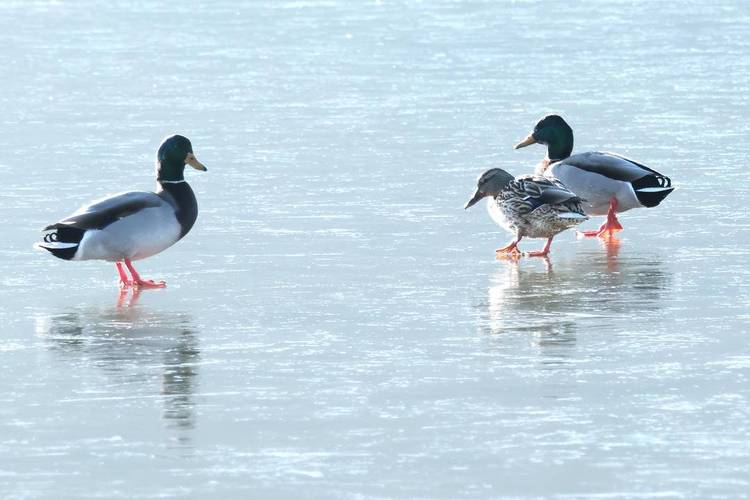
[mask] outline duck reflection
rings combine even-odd
[[[582,311],[589,314],[637,319],[661,310],[664,305],[664,296],[672,281],[672,274],[659,254],[642,253],[620,256],[621,241],[615,238],[599,242],[605,249],[606,253],[594,252],[582,255],[570,266],[567,279],[572,280],[572,284],[585,292],[580,294]]]
[[[555,284],[557,276],[549,260],[545,259],[531,262],[512,260],[502,262],[500,268],[492,275],[488,292],[488,322],[489,332],[496,334],[522,334],[528,337],[532,343],[545,352],[548,357],[542,363],[557,364],[570,356],[569,351],[575,344],[576,321],[569,314],[569,298],[564,294],[551,293],[551,289]]]
[[[607,252],[595,251],[577,254],[574,261],[558,262],[553,266],[549,261],[533,261],[529,259],[500,261],[498,270],[490,277],[485,328],[492,334],[526,334],[547,358],[542,363],[558,363],[572,354],[578,332],[582,327],[603,331],[625,327],[629,321],[637,321],[659,312],[663,307],[665,291],[673,278],[658,256],[639,254],[633,257],[620,257],[620,240],[614,239],[601,242]]]
[[[163,418],[167,427],[181,431],[191,430],[195,424],[193,396],[196,390],[200,352],[191,318],[188,314],[151,310],[138,304],[140,292],[136,290],[129,296],[127,291],[121,292],[114,307],[104,308],[78,308],[68,312],[38,317],[36,321],[37,334],[47,340],[52,351],[68,358],[73,365],[84,363],[98,367],[119,386],[147,398],[157,391],[163,402]],[[189,442],[189,434],[176,436],[179,443]],[[155,378],[159,380],[159,387],[153,387]]]

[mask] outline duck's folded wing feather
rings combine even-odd
[[[45,231],[65,227],[74,227],[85,230],[94,229],[101,229],[123,218],[147,208],[157,207],[165,203],[157,194],[149,192],[127,192],[98,200],[89,205],[83,206],[70,216],[44,228]]]
[[[544,204],[554,205],[570,201],[582,201],[579,197],[558,180],[537,176],[524,176],[519,178],[515,181],[518,185],[518,189],[525,199],[534,201],[534,206],[540,206]]]
[[[647,175],[653,174],[662,177],[659,173],[645,166],[627,158],[616,154],[605,152],[588,152],[574,155],[565,159],[560,163],[571,165],[586,171],[600,174],[612,179],[627,182],[632,182],[641,178]]]

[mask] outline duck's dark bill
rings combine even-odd
[[[469,200],[466,204],[464,208],[467,209],[474,205],[475,204],[482,199],[486,195],[478,190],[477,190],[471,200]]]
[[[185,162],[192,167],[198,170],[203,171],[207,171],[207,169],[203,164],[198,161],[192,153],[191,153],[186,156]]]
[[[516,145],[515,145],[514,149],[518,149],[537,143],[536,139],[533,136],[533,134],[529,134],[528,136]]]

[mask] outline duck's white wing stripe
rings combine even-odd
[[[671,187],[650,187],[642,188],[635,190],[638,192],[642,192],[646,193],[651,192],[658,192],[671,191],[675,189],[676,188],[669,186]]]
[[[564,212],[560,213],[557,213],[556,216],[565,219],[576,219],[587,220],[588,218],[587,216],[579,213],[571,212]]]

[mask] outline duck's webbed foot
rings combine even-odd
[[[124,260],[125,265],[128,269],[132,277],[131,286],[135,287],[146,288],[162,288],[166,287],[166,283],[163,281],[157,281],[146,279],[141,278],[133,266],[131,261],[128,259]],[[118,271],[120,267],[118,264]]]
[[[601,238],[609,238],[614,236],[614,234],[623,230],[622,226],[614,215],[612,221],[608,220],[602,227],[601,226],[599,232],[595,235]]]
[[[550,248],[553,238],[554,237],[549,237],[545,245],[542,250],[536,251],[532,251],[525,254],[526,256],[531,257],[547,257],[549,254]]]
[[[585,237],[600,237],[605,238],[612,237],[615,233],[623,230],[623,228],[616,216],[617,200],[615,197],[611,197],[610,203],[606,221],[597,230],[591,231],[579,231],[579,234]]]
[[[522,237],[519,236],[514,240],[510,243],[504,247],[496,249],[496,258],[517,258],[522,256],[522,254],[518,248],[518,245]]]
[[[603,223],[597,230],[583,231],[579,231],[578,234],[585,237],[600,237],[605,238],[610,236],[616,232],[621,231],[622,227],[618,222],[617,226],[611,226],[607,223]]]
[[[134,287],[147,288],[166,288],[166,282],[162,280],[163,281],[145,280],[138,280],[134,282]]]

